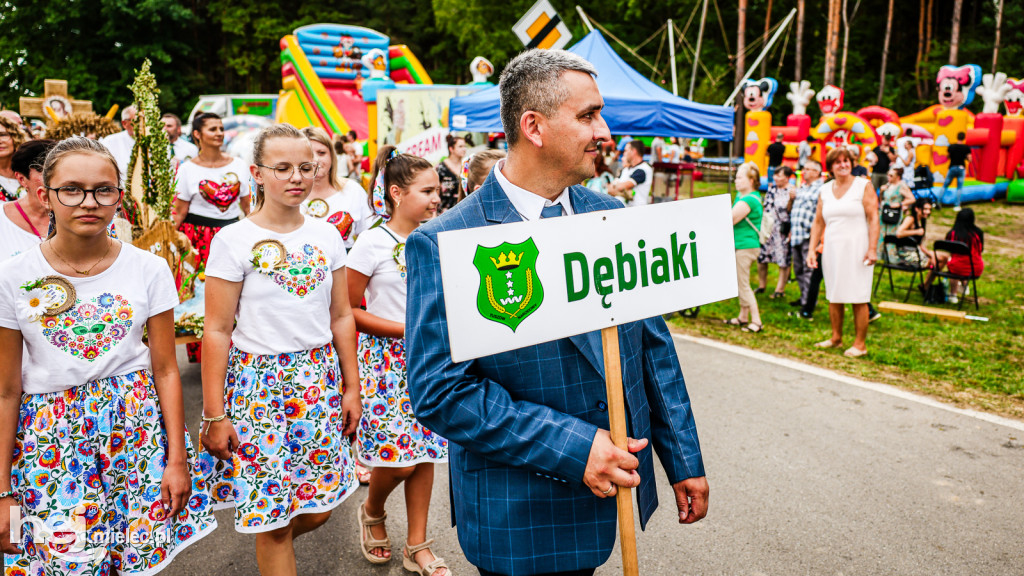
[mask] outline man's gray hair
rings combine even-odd
[[[819,171],[822,171],[822,167],[820,163],[818,161],[814,160],[809,160],[804,164],[804,168],[811,167]]]
[[[558,80],[565,71],[580,71],[597,77],[597,71],[591,63],[576,54],[563,50],[541,49],[532,49],[523,52],[510,61],[501,74],[499,82],[500,98],[500,114],[508,145],[511,149],[520,139],[520,119],[525,112],[534,111],[551,117],[569,97],[568,88]]]
[[[122,110],[121,115],[121,120],[124,121],[130,120],[134,117],[137,112],[135,105],[130,105]]]

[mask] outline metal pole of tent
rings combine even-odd
[[[588,29],[591,33],[594,29],[591,23],[581,7],[577,4],[575,7],[584,24]]]
[[[746,74],[737,85],[724,104],[726,106],[731,106],[736,96],[740,91],[744,83],[754,72],[758,65],[765,57],[774,44],[785,30],[797,11],[794,7],[769,41],[753,64],[749,67]]]
[[[674,27],[672,19],[667,20],[668,32],[668,38],[670,54],[669,60],[672,79],[672,90],[674,95],[678,96],[678,92],[676,70],[675,52],[674,33]]]
[[[693,96],[696,72],[700,57],[702,42],[706,19],[708,4],[708,0],[704,0],[703,5],[701,19],[698,36],[691,76],[688,92],[688,99],[692,100]]]

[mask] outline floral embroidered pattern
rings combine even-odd
[[[282,267],[267,272],[276,283],[289,293],[303,298],[315,290],[328,276],[327,257],[320,248],[306,243],[301,251],[293,252],[287,255],[286,261]]]
[[[373,466],[408,466],[422,462],[446,462],[448,457],[448,441],[420,424],[413,413],[407,385],[404,339],[376,337],[363,333],[359,338],[358,352],[363,410],[357,434],[358,456],[361,461]]]
[[[215,505],[235,505],[235,529],[245,532],[261,532],[276,529],[298,514],[330,510],[350,496],[358,486],[348,438],[342,435],[341,393],[343,389],[337,355],[331,344],[311,350],[279,355],[254,355],[231,348],[225,387],[225,406],[241,443],[231,460],[219,460],[204,450],[199,456],[199,464],[209,483]]]
[[[170,518],[161,501],[161,487],[165,466],[166,431],[162,421],[152,374],[146,370],[94,381],[60,392],[23,395],[21,405],[10,482],[21,498],[22,514],[44,520],[59,516],[84,519],[85,539],[82,563],[59,558],[57,553],[66,553],[71,543],[35,545],[30,529],[23,532],[24,555],[6,558],[12,561],[5,572],[8,576],[46,574],[55,576],[154,573],[165,567],[170,556],[214,530],[216,524],[206,483],[192,466],[196,456],[187,433],[184,438],[193,492],[183,511]]]
[[[43,333],[51,344],[74,357],[93,361],[109,351],[128,335],[133,323],[133,309],[129,301],[122,296],[109,293],[105,293],[86,302],[76,300],[75,305],[62,314],[55,316],[42,316],[40,320],[43,329]]]

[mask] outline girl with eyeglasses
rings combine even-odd
[[[78,137],[60,142],[46,155],[38,197],[53,214],[53,229],[44,243],[0,264],[0,390],[0,546],[5,554],[25,553],[13,562],[15,572],[35,574],[154,574],[166,568],[176,554],[216,528],[204,479],[194,472],[195,456],[185,429],[181,385],[175,357],[173,307],[179,302],[174,280],[163,259],[106,235],[123,195],[116,159],[98,142]],[[10,515],[16,504],[23,518],[32,518],[63,534],[59,541],[38,532],[38,524],[24,531],[21,542],[11,542]]]
[[[204,410],[200,462],[218,506],[235,506],[235,530],[256,535],[256,558],[261,574],[287,575],[297,573],[293,539],[324,524],[334,509],[358,488],[348,436],[354,433],[360,417],[355,322],[349,303],[346,274],[346,249],[335,227],[303,215],[300,204],[308,197],[318,169],[308,140],[292,125],[278,124],[263,129],[255,139],[251,173],[257,185],[254,212],[249,218],[228,226],[213,239],[206,274],[203,380]]]
[[[373,207],[383,223],[366,231],[358,238],[350,256],[349,294],[360,336],[359,344],[360,372],[364,410],[357,437],[359,460],[372,468],[367,499],[358,511],[362,554],[373,565],[391,561],[391,543],[384,525],[386,519],[385,504],[390,494],[404,482],[408,526],[406,544],[401,552],[404,569],[426,576],[445,576],[451,574],[443,559],[435,557],[430,549],[433,542],[425,536],[434,474],[434,463],[448,461],[447,441],[421,425],[413,414],[407,385],[405,347],[406,279],[405,240],[422,222],[435,217],[441,201],[439,176],[428,161],[414,156],[396,153],[394,146],[384,146],[379,152],[374,167]],[[366,294],[366,310],[356,309]]]
[[[217,114],[204,113],[196,116],[192,121],[191,135],[200,150],[199,155],[180,165],[176,175],[176,193],[173,216],[176,227],[189,238],[196,252],[196,269],[201,269],[206,264],[212,239],[224,226],[236,222],[250,211],[250,184],[247,164],[242,160],[231,156],[220,150],[224,140],[223,122]]]

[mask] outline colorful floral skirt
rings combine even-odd
[[[192,495],[185,508],[174,517],[169,517],[161,502],[161,483],[165,467],[166,434],[151,373],[147,370],[98,380],[61,392],[23,395],[12,469],[12,485],[20,495],[24,530],[22,536],[24,555],[7,564],[6,575],[107,575],[113,571],[123,575],[152,575],[167,567],[178,552],[213,531],[217,525],[204,479],[192,471]],[[39,520],[46,525],[46,530],[28,530],[28,519]],[[194,464],[195,453],[186,433],[187,459]],[[46,537],[56,531],[57,539]]]
[[[420,424],[413,413],[407,385],[404,339],[377,337],[360,333],[358,350],[361,388],[362,416],[357,434],[358,459],[368,466],[405,467],[424,462],[446,462],[448,457],[447,441]]]
[[[286,526],[296,515],[329,511],[349,497],[358,486],[349,440],[343,436],[342,382],[338,359],[332,344],[311,350],[279,355],[255,355],[231,348],[225,387],[225,409],[233,423],[241,445],[230,460],[219,460],[204,450],[199,457],[199,463],[209,483],[215,509],[235,507],[235,527],[238,532],[249,533],[267,532]]]

